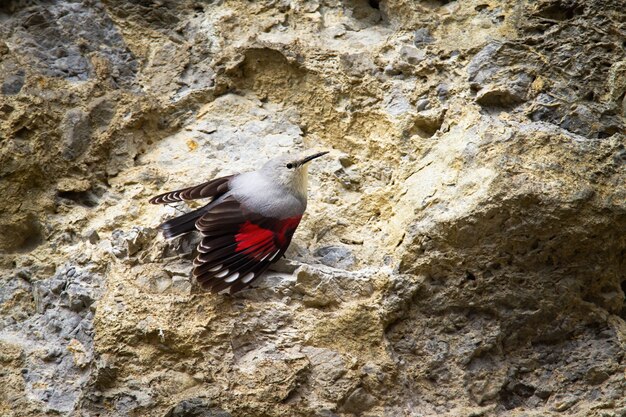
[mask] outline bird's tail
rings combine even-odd
[[[195,225],[196,221],[209,210],[209,205],[205,206],[162,223],[159,227],[162,231],[165,238],[173,238],[196,230]]]

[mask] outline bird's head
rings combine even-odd
[[[307,174],[308,162],[314,159],[322,156],[328,153],[328,151],[322,152],[296,155],[290,154],[285,154],[272,159],[265,163],[261,170],[274,181],[302,197],[306,200],[307,190]]]

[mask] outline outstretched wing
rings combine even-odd
[[[194,186],[161,194],[154,197],[148,201],[152,204],[164,204],[186,200],[208,198],[218,196],[224,193],[228,190],[228,181],[233,177],[232,175],[214,179],[204,183]]]
[[[194,276],[203,287],[216,293],[229,287],[232,294],[244,288],[256,279],[285,252],[300,221],[301,216],[284,219],[267,218],[243,208],[233,196],[227,196],[196,221],[196,228],[202,233],[203,238],[198,247],[199,254],[194,261]]]

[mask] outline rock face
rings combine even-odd
[[[626,413],[626,135],[626,11],[622,0],[454,1],[233,1],[11,0],[0,7],[0,415],[137,416],[543,416],[547,415],[622,416]],[[205,294],[190,278],[194,236],[164,242],[155,226],[187,206],[158,207],[147,204],[149,196],[216,176],[253,168],[275,154],[300,146],[332,151],[311,166],[309,208],[285,260],[250,290],[233,296]]]

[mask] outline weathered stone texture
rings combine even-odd
[[[0,416],[350,416],[622,416],[626,414],[626,10],[622,0],[452,1],[439,0],[253,1],[10,0],[0,6]],[[158,192],[256,166],[261,161],[295,146],[332,150],[311,167],[309,209],[284,260],[252,289],[233,296],[204,294],[190,278],[194,236],[166,242],[157,233],[158,222],[186,208],[148,206],[147,199]]]

